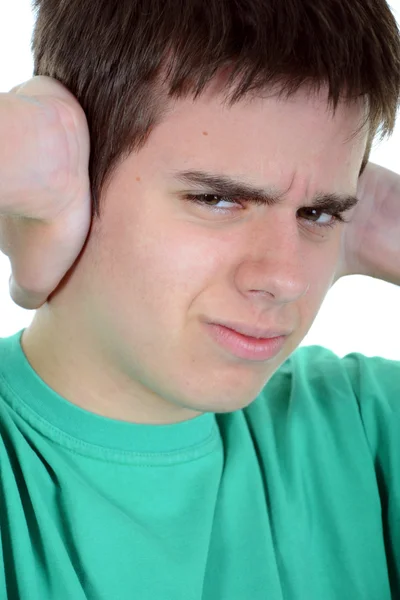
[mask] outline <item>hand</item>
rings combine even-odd
[[[352,210],[350,222],[345,225],[343,231],[341,253],[335,280],[336,281],[341,277],[354,274],[360,274],[383,280],[400,286],[400,175],[390,170],[373,163],[368,163],[366,168],[359,180],[357,195],[360,200],[357,206]]]
[[[15,303],[26,309],[35,309],[41,306],[55,289],[78,257],[87,238],[91,223],[91,201],[88,168],[90,149],[90,138],[85,114],[74,96],[58,81],[49,77],[39,76],[31,79],[21,86],[16,86],[8,93],[0,95],[0,136],[3,141],[0,151],[0,250],[9,257],[11,265],[10,294]]]

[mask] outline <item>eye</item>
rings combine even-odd
[[[310,208],[304,207],[298,211],[299,213],[304,212],[313,213],[317,213],[320,215],[320,219],[325,216],[325,221],[323,218],[319,223],[311,219],[312,226],[321,227],[327,227],[332,228],[336,226],[340,222],[345,223],[349,222],[344,218],[344,212],[337,212],[309,207]],[[331,217],[327,220],[326,219],[327,217]],[[306,220],[310,220],[308,217]]]
[[[241,203],[238,199],[233,198],[229,198],[213,194],[202,194],[198,195],[186,195],[185,199],[200,205],[207,209],[210,209],[211,211],[224,213],[227,212],[231,212],[232,205],[242,206],[246,202]],[[218,207],[213,204],[212,205],[208,204],[213,202],[217,204],[224,203],[229,207]]]
[[[238,210],[248,204],[266,204],[261,200],[254,200],[248,201],[236,198],[220,196],[215,194],[186,194],[183,199],[201,206],[205,211],[221,214],[228,214]],[[339,222],[344,223],[349,222],[343,217],[346,211],[338,212],[326,209],[320,209],[312,207],[304,207],[299,209],[298,213],[308,213],[309,216],[305,218],[314,228],[334,228]],[[222,203],[226,205],[223,207],[217,205]],[[314,220],[315,215],[318,220]],[[327,221],[327,216],[330,217]]]

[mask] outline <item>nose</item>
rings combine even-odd
[[[243,293],[273,299],[275,303],[286,304],[296,302],[307,293],[310,288],[308,262],[304,255],[305,248],[298,223],[292,213],[291,217],[283,217],[267,224],[259,227],[252,231],[251,240],[248,240],[250,250],[246,253],[246,259],[242,261],[237,274],[240,287]]]

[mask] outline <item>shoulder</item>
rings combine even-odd
[[[394,462],[398,462],[400,487],[400,362],[379,357],[369,357],[356,352],[340,357],[330,350],[320,346],[305,346],[297,349],[272,376],[252,405],[246,409],[257,421],[269,419],[273,428],[286,428],[287,433],[294,428],[300,436],[314,436],[322,444],[324,438],[334,440],[339,444],[348,443],[347,438],[352,435],[352,441],[358,440],[359,448],[367,449],[373,461],[383,460],[393,468]]]

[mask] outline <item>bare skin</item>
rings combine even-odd
[[[74,96],[60,83],[52,78],[39,76],[32,79],[6,93],[0,94],[0,138],[6,141],[0,148],[0,250],[9,257],[12,271],[10,283],[10,293],[14,302],[25,309],[36,309],[42,306],[76,260],[87,238],[91,221],[90,186],[88,171],[90,140],[85,114]]]
[[[179,102],[142,151],[128,158],[117,172],[105,198],[102,227],[91,227],[90,185],[88,171],[90,140],[85,114],[74,96],[54,78],[37,77],[0,96],[0,136],[5,142],[0,149],[0,248],[10,259],[13,277],[9,290],[15,303],[26,309],[39,309],[22,340],[24,352],[35,371],[49,386],[71,402],[103,416],[141,423],[165,424],[190,419],[208,410],[223,412],[246,406],[306,335],[330,286],[341,276],[358,272],[398,283],[398,175],[370,164],[360,183],[358,177],[367,142],[366,133],[350,144],[346,141],[361,115],[361,107],[342,108],[333,121],[327,113],[325,96],[311,99],[301,93],[285,105],[272,100],[241,104],[226,112],[212,95],[192,105],[190,100]],[[223,216],[183,200],[187,188],[172,178],[172,172],[192,167],[244,178],[259,186],[275,185],[286,192],[285,203],[275,207],[238,207]],[[225,319],[264,326],[275,325],[291,331],[283,351],[269,364],[246,364],[222,353],[208,338],[203,323]],[[358,186],[360,201],[347,228],[315,229],[302,210],[317,191],[355,194]],[[189,190],[204,195],[200,185]],[[318,222],[330,216],[318,213]]]
[[[307,208],[317,194],[355,195],[367,141],[367,130],[355,139],[350,136],[364,116],[364,105],[340,106],[334,118],[327,110],[326,89],[316,98],[302,91],[287,102],[268,97],[243,101],[232,107],[225,107],[211,87],[195,103],[189,98],[174,102],[166,118],[152,132],[145,146],[119,165],[102,200],[102,219],[94,224],[84,250],[67,277],[38,312],[20,340],[30,365],[46,384],[71,403],[107,418],[146,424],[169,424],[191,419],[204,412],[232,412],[250,404],[285,359],[297,348],[310,328],[335,277],[344,226],[323,210],[315,213]],[[269,361],[241,361],[213,342],[206,324],[230,321],[265,328],[278,328],[288,333],[282,350]],[[174,175],[181,171],[219,173],[259,188],[281,190],[284,197],[278,205],[235,205],[226,198],[206,198],[208,204],[216,202],[222,213],[186,200],[187,194],[216,194],[212,187],[180,180]]]

